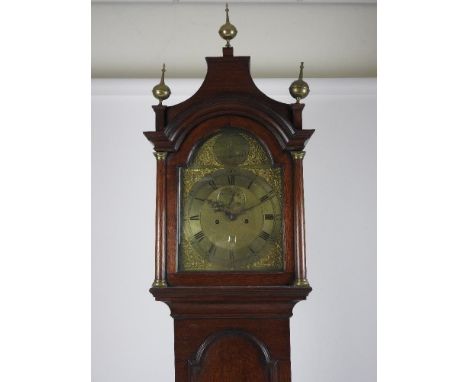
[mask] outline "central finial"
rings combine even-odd
[[[230,23],[229,16],[229,10],[228,3],[226,3],[226,9],[225,7],[226,15],[226,22],[220,27],[219,32],[218,32],[222,39],[226,40],[226,45],[224,46],[228,48],[231,47],[230,42],[237,34],[237,30],[235,26],[234,25]]]
[[[229,12],[228,3],[226,3],[226,9],[225,7],[226,17],[226,22],[229,22]]]

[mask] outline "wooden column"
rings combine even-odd
[[[295,285],[301,287],[309,287],[309,284],[307,280],[306,259],[305,227],[304,196],[303,173],[303,159],[305,155],[305,151],[292,151],[291,153],[294,164],[294,198],[295,202],[294,215],[295,250]]]
[[[152,286],[155,287],[167,287],[165,270],[166,252],[166,162],[167,152],[154,151],[154,156],[156,157],[157,161],[156,207],[156,211],[155,230],[156,234],[155,249],[155,279]]]

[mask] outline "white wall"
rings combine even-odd
[[[252,55],[252,72],[255,77],[291,77],[297,75],[299,61],[305,61],[305,75],[316,77],[375,77],[377,70],[377,24],[376,20],[377,8],[376,3],[359,1],[331,3],[327,0],[324,4],[310,3],[306,0],[299,3],[282,1],[267,4],[247,1],[230,5],[230,20],[238,28],[238,34],[232,43],[236,55]],[[224,22],[224,3],[181,1],[174,2],[158,2],[92,3],[92,76],[98,78],[106,77],[121,78],[144,78],[159,77],[162,63],[166,63],[169,77],[203,77],[205,70],[204,56],[219,56],[224,42],[218,35],[218,29]]]
[[[314,289],[308,300],[297,305],[291,321],[292,371],[294,382],[375,382],[376,378],[376,79],[308,79],[312,94],[305,100],[304,127],[317,129],[308,145],[304,166],[309,280]],[[154,233],[155,162],[151,146],[142,135],[142,131],[154,129],[151,89],[154,83],[147,80],[93,80],[92,115],[92,332],[93,382],[116,382],[173,381],[173,344],[172,319],[166,306],[155,302],[148,291],[153,279]],[[258,87],[272,97],[284,102],[292,102],[286,91],[291,79],[257,80]],[[177,103],[191,95],[201,85],[201,80],[172,80],[167,82],[174,92],[167,104]]]

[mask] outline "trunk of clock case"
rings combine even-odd
[[[175,381],[180,382],[287,382],[291,380],[289,321],[294,305],[308,295],[310,288],[282,287],[175,287],[171,288],[152,288],[151,291],[158,300],[166,302],[170,308],[174,321]]]

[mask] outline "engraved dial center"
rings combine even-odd
[[[243,249],[257,237],[263,226],[263,221],[262,214],[257,213],[254,208],[250,208],[259,202],[258,198],[252,192],[247,189],[234,186],[226,186],[214,191],[209,195],[207,200],[200,209],[200,226],[206,237],[210,242],[215,243],[219,248],[238,250]]]

